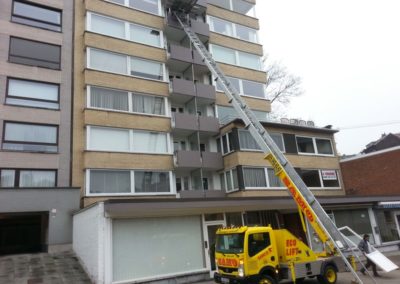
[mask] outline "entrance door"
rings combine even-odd
[[[205,249],[206,261],[207,266],[210,270],[210,274],[211,278],[216,270],[215,259],[215,251],[216,235],[216,231],[220,228],[225,226],[225,221],[214,221],[211,223],[205,223],[205,227],[204,225],[205,230],[204,234],[205,234],[204,238],[205,242],[204,245]]]

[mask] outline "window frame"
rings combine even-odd
[[[176,189],[173,183],[175,180],[172,171],[165,170],[143,169],[118,169],[96,168],[90,168],[85,170],[85,196],[144,196],[148,195],[152,196],[161,195],[176,195]],[[130,172],[130,193],[90,193],[90,174],[92,170],[105,171],[109,171],[107,172],[115,171],[117,172],[126,171]],[[147,192],[143,193],[139,192],[135,192],[135,171],[157,172],[158,173],[162,172],[164,173],[168,173],[169,177],[169,184],[170,192]]]
[[[9,36],[9,40],[8,59],[7,59],[9,63],[18,64],[26,66],[30,66],[34,67],[47,69],[61,71],[62,69],[62,59],[61,61],[62,55],[62,46],[60,45],[44,42],[25,38],[13,36]],[[33,57],[27,57],[23,56],[23,58],[40,61],[41,62],[47,62],[55,64],[57,63],[59,65],[58,68],[53,68],[42,66],[40,66],[36,64],[29,64],[17,62],[13,62],[10,58],[10,57],[15,55],[11,55],[11,47],[12,39],[16,39],[33,42],[38,43],[45,45],[57,47],[59,48],[59,55],[58,62],[52,62],[54,61],[36,59]],[[22,57],[20,56],[19,56],[17,57]]]
[[[153,27],[147,26],[142,25],[137,23],[127,21],[98,13],[87,11],[86,16],[86,31],[97,34],[109,37],[126,40],[127,41],[145,45],[157,48],[164,49],[164,35],[163,31]],[[116,21],[118,21],[124,24],[124,37],[115,36],[93,31],[92,24],[92,17],[93,15],[101,17],[110,19]],[[138,41],[132,40],[130,35],[131,31],[131,25],[139,26],[140,27],[154,30],[159,32],[159,45],[153,45],[151,44]]]
[[[157,14],[147,11],[130,6],[129,1],[130,0],[124,0],[124,4],[122,4],[115,2],[111,0],[104,0],[104,1],[117,5],[125,7],[131,9],[157,16],[164,17],[164,11],[162,5],[161,0],[157,0],[158,4],[158,14]]]
[[[121,75],[131,77],[158,82],[162,82],[167,83],[167,78],[166,67],[165,63],[144,58],[128,55],[111,51],[98,48],[91,47],[87,46],[89,47],[86,47],[86,68],[92,70],[113,74]],[[119,73],[111,71],[99,69],[97,69],[91,66],[90,62],[91,56],[91,52],[92,50],[96,50],[110,54],[114,54],[120,56],[124,56],[126,61],[126,67],[125,73]],[[162,80],[133,75],[131,75],[131,60],[132,58],[136,58],[140,60],[147,61],[159,64],[161,64],[162,68]]]
[[[337,190],[342,188],[342,185],[340,180],[339,171],[340,173],[339,169],[330,169],[312,168],[301,168],[301,170],[313,171],[318,171],[319,179],[319,181],[321,185],[321,187],[311,187],[307,186],[308,188],[316,190]],[[338,186],[333,187],[325,186],[324,185],[322,175],[322,171],[327,171],[325,170],[335,171],[338,183]],[[302,179],[303,179],[301,175],[300,177]]]
[[[242,51],[238,50],[228,47],[216,44],[209,44],[209,49],[210,53],[214,56],[214,46],[218,47],[222,47],[224,49],[228,49],[233,51],[235,56],[235,62],[234,64],[221,61],[221,60],[216,59],[216,61],[221,63],[224,64],[231,65],[251,70],[260,71],[262,72],[263,70],[263,64],[260,56],[256,54]],[[241,65],[240,58],[239,54],[246,54],[250,55],[255,56],[258,58],[258,68],[254,68],[246,66]]]
[[[11,15],[10,21],[14,23],[33,27],[46,30],[51,31],[62,33],[63,27],[63,10],[52,7],[46,6],[41,4],[28,1],[20,0],[13,0],[12,2]],[[59,13],[60,17],[60,24],[56,24],[42,20],[34,18],[24,16],[16,15],[15,12],[15,2],[17,2],[28,5],[33,6],[52,11]],[[45,24],[52,26],[59,27],[59,31],[58,29],[51,29],[43,27],[33,25],[26,23],[22,23],[14,20],[13,17],[25,19],[30,21],[37,22]]]
[[[230,37],[241,40],[247,42],[257,44],[259,44],[259,37],[258,30],[255,29],[244,25],[233,22],[231,22],[213,15],[207,15],[206,19],[210,27],[210,31],[220,34],[224,36]],[[219,32],[214,29],[214,25],[213,18],[215,18],[218,20],[225,22],[231,26],[232,34],[233,35],[226,34]],[[254,41],[243,39],[238,36],[237,31],[237,26],[239,26],[247,28],[255,32],[255,34],[256,40]]]
[[[13,170],[14,172],[14,186],[10,187],[1,187],[0,185],[0,190],[5,188],[53,188],[57,187],[58,181],[58,171],[57,169],[37,168],[13,168],[4,167],[0,168],[0,183],[1,181],[1,171],[6,170]],[[32,186],[26,187],[20,187],[20,172],[23,171],[41,171],[41,172],[45,171],[50,172],[54,172],[55,174],[54,186],[46,187],[41,186],[37,187]]]
[[[232,134],[232,131],[229,131],[217,137],[217,140],[219,137],[220,141],[221,151],[222,156],[228,155],[229,154],[235,151],[235,149],[231,149],[230,145],[233,145],[229,138]],[[225,154],[224,147],[224,139],[226,139],[226,145],[227,151]],[[217,142],[218,144],[218,139]]]
[[[60,97],[61,87],[59,83],[55,83],[42,81],[28,79],[24,79],[15,77],[7,77],[6,85],[6,89],[5,104],[8,105],[22,107],[36,108],[41,109],[56,110],[60,110]],[[9,90],[10,80],[38,83],[57,86],[58,89],[57,94],[57,101],[53,101],[49,100],[32,98],[25,97],[21,97],[9,95]],[[23,105],[12,103],[7,102],[7,98],[23,100],[30,101],[35,101],[49,103],[57,103],[59,107],[55,108],[51,108],[42,106],[35,106]]]
[[[230,76],[225,76],[229,79],[231,79],[238,80],[239,88],[239,90],[237,90],[241,96],[254,98],[257,99],[268,100],[266,96],[266,88],[265,83],[244,79]],[[247,81],[252,83],[256,83],[265,86],[262,88],[263,92],[263,97],[253,95],[249,94],[245,94],[243,90],[244,90],[243,85],[243,81]],[[219,89],[218,85],[218,81],[213,75],[212,77],[213,85],[214,85],[217,92],[225,92],[221,89]]]
[[[3,129],[1,151],[20,152],[42,153],[50,154],[55,154],[59,153],[59,125],[51,124],[36,123],[19,121],[14,121],[4,120],[3,123]],[[55,127],[56,129],[56,142],[54,143],[28,142],[23,142],[19,141],[7,140],[5,138],[6,124],[9,123],[16,124],[29,125],[33,125],[51,127]],[[58,147],[56,151],[38,151],[26,150],[22,150],[4,149],[4,143],[22,144],[25,145],[39,145],[50,146],[54,146]]]
[[[299,135],[295,135],[297,151],[299,155],[318,156],[333,157],[335,156],[335,152],[333,146],[332,139],[328,138],[316,137]],[[302,152],[300,150],[298,145],[298,141],[297,139],[298,137],[312,139],[312,141],[314,149],[314,153]],[[329,140],[332,151],[332,154],[322,154],[318,153],[317,145],[316,143],[316,139]]]
[[[237,182],[238,187],[236,188],[233,186],[235,185],[233,172],[235,169],[237,178],[238,178],[238,168],[236,167],[232,167],[234,168],[227,169],[219,173],[219,176],[223,175],[224,181],[224,183],[225,189],[221,183],[221,189],[225,191],[226,193],[230,193],[235,192],[240,190],[239,186],[239,182]],[[229,173],[230,177],[230,183],[232,187],[232,189],[229,189],[228,186],[228,174],[226,173]]]
[[[251,3],[247,3],[253,5],[252,10],[253,8],[253,14],[251,15],[244,14],[234,10],[233,5],[233,4],[232,0],[227,0],[229,5],[229,8],[224,7],[213,3],[212,2],[208,4],[210,4],[216,6],[220,8],[228,10],[241,15],[252,18],[256,18],[256,16],[255,5]],[[247,1],[240,0],[240,1],[245,2]]]
[[[148,130],[143,130],[124,128],[112,127],[92,125],[86,125],[86,151],[100,152],[121,153],[147,154],[158,155],[173,155],[173,152],[171,150],[171,137],[169,132],[152,131]],[[106,150],[92,149],[91,144],[91,132],[93,128],[127,131],[128,133],[128,145],[129,151],[113,150]],[[136,151],[135,148],[134,133],[149,133],[164,134],[166,138],[166,153],[156,152],[150,152]]]
[[[93,85],[86,85],[86,106],[88,109],[92,109],[106,111],[116,112],[120,113],[135,114],[148,116],[165,117],[171,117],[169,110],[167,97],[163,96],[159,96],[145,93],[134,92],[130,91],[111,88],[101,87]],[[126,92],[128,95],[128,109],[127,111],[123,110],[111,109],[107,108],[103,108],[91,106],[91,96],[92,88],[95,88],[108,90],[122,92]],[[152,97],[161,98],[164,100],[164,115],[154,114],[149,113],[135,112],[133,110],[132,96],[136,94],[137,95]]]

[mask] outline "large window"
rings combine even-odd
[[[337,170],[329,170],[325,169],[323,170],[315,169],[301,169],[299,172],[301,177],[306,185],[309,187],[318,188],[339,188],[340,184]]]
[[[149,79],[164,80],[165,74],[164,68],[164,64],[159,62],[134,57],[102,50],[92,48],[88,48],[88,67],[102,71],[122,74],[136,76]]]
[[[259,168],[247,167],[243,167],[243,171],[244,181],[245,188],[254,189],[279,188],[283,188],[284,186],[280,180],[275,174],[272,168]]]
[[[208,0],[208,3],[227,9],[245,15],[252,17],[255,17],[255,8],[254,4],[251,3],[243,0]]]
[[[327,155],[331,156],[334,154],[332,144],[330,139],[321,138],[296,136],[296,140],[297,144],[298,152],[302,154]]]
[[[229,36],[234,37],[251,42],[257,43],[258,41],[257,35],[257,31],[254,29],[235,23],[218,18],[217,17],[209,16],[210,29],[215,32],[223,34]]]
[[[210,50],[215,60],[223,63],[235,65],[247,68],[258,70],[262,69],[261,59],[258,55],[245,52],[236,50],[229,48],[213,44],[210,44]]]
[[[0,169],[0,187],[56,187],[56,174],[57,174],[56,170],[44,170],[34,169],[30,170],[26,169]]]
[[[87,171],[87,194],[123,194],[127,195],[138,194],[149,194],[172,193],[172,188],[170,183],[171,179],[171,172],[157,171],[131,170],[118,170],[92,169]]]
[[[23,151],[42,152],[58,152],[57,140],[58,126],[52,125],[26,124],[17,122],[4,122],[4,134],[2,146],[2,149],[7,150]]]
[[[231,77],[227,77],[229,80],[231,84],[241,95],[254,97],[261,98],[265,98],[265,84],[253,81],[242,79]],[[217,91],[223,91],[223,89],[218,80],[216,82],[216,87]]]
[[[224,124],[236,118],[239,118],[239,116],[235,109],[232,107],[223,106],[217,105],[217,116],[221,124]],[[262,111],[252,110],[256,117],[261,121],[268,121],[269,116],[268,112]]]
[[[233,152],[235,149],[233,142],[233,133],[231,132],[229,132],[217,138],[217,144],[218,152],[222,152],[223,154],[227,154]]]
[[[27,65],[40,67],[52,69],[60,69],[61,53],[61,46],[40,42],[19,38],[14,37],[10,37],[9,62]]]
[[[9,78],[8,81],[7,95],[6,100],[6,104],[25,106],[44,108],[57,109],[59,108],[59,85],[55,84],[33,81],[22,80],[20,79]]]
[[[239,139],[240,149],[243,150],[261,150],[261,149],[248,130],[243,129],[239,129],[238,131],[239,135]],[[282,134],[278,133],[269,133],[269,134],[281,152],[285,152],[285,149]]]
[[[220,176],[220,181],[222,189],[226,191],[227,192],[237,191],[239,188],[238,177],[237,170],[238,169],[234,168],[219,174],[221,175]]]
[[[167,154],[169,153],[168,146],[168,133],[143,131],[127,129],[117,128],[103,127],[87,126],[88,136],[88,150],[103,151],[130,152],[148,153]]]
[[[139,10],[153,14],[160,15],[162,15],[162,9],[160,0],[109,0],[107,1],[112,2]]]
[[[87,86],[88,98],[87,96],[88,107],[120,111],[126,111],[134,113],[141,113],[166,116],[166,98],[149,95],[133,93],[132,92],[116,90],[105,88],[91,86]]]
[[[106,16],[96,14],[92,13],[88,13],[87,20],[88,18],[88,30],[93,32],[127,40],[140,43],[163,48],[163,37],[161,31],[153,28],[147,27],[113,18]]]
[[[62,23],[61,18],[61,11],[59,10],[29,2],[21,1],[13,1],[12,16],[11,20],[14,22],[54,31],[61,31],[61,27]]]
[[[391,210],[376,209],[375,212],[376,220],[379,228],[380,236],[381,236],[382,242],[389,242],[396,241],[400,240],[395,218],[399,221],[399,215],[397,215],[395,211]]]

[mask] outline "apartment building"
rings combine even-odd
[[[72,47],[72,2],[59,0],[51,1],[46,0],[28,1],[1,1],[0,8],[0,130],[1,136],[0,159],[0,254],[28,252],[49,251],[72,243],[72,211],[79,209],[79,188],[70,188],[71,99]]]
[[[293,232],[304,235],[298,224],[297,208],[273,173],[271,168],[218,85],[181,28],[173,13],[174,1],[148,0],[87,0],[75,2],[73,145],[73,186],[81,187],[81,204],[84,209],[74,215],[74,249],[92,279],[98,283],[159,282],[177,278],[183,283],[189,283],[210,277],[215,269],[213,250],[215,232],[218,227],[229,225],[260,224],[291,228]],[[269,120],[270,104],[265,95],[266,74],[262,65],[262,47],[259,42],[259,24],[255,14],[255,0],[199,0],[189,17],[191,27],[210,51],[220,67],[298,170],[308,186],[317,194],[331,200],[344,195],[338,159],[333,136],[336,131],[303,122],[273,122]]]

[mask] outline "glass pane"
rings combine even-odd
[[[298,149],[299,152],[304,153],[315,153],[315,151],[312,138],[304,137],[296,137]]]
[[[227,191],[231,191],[233,188],[232,182],[231,173],[230,171],[227,171],[226,174],[227,187]]]
[[[357,210],[335,210],[333,211],[335,223],[338,228],[340,227],[347,226],[349,227],[359,235],[363,236],[365,234],[370,234],[370,240],[371,244],[374,244],[374,240],[372,232],[372,229],[369,216],[367,209],[359,209]],[[358,245],[359,239],[350,238],[351,240],[356,242],[356,245]],[[345,233],[346,236],[350,234]]]
[[[243,94],[246,95],[253,96],[261,98],[265,98],[265,94],[264,92],[265,86],[264,84],[252,81],[242,80],[243,90]]]
[[[237,170],[235,169],[232,170],[233,187],[234,189],[238,189],[239,187],[238,183],[238,179]]]
[[[224,190],[226,190],[225,180],[225,176],[224,173],[222,173],[218,176],[220,176],[221,189]]]
[[[134,41],[154,46],[160,47],[161,45],[160,36],[160,32],[157,30],[141,26],[131,24],[130,27],[130,38],[133,42]]]
[[[164,115],[165,111],[164,98],[149,96],[144,95],[132,94],[132,101],[133,107],[132,111],[135,112],[153,114],[160,115]]]
[[[229,64],[231,64],[235,65],[236,63],[235,51],[231,49],[215,45],[212,45],[212,52],[215,60],[218,61]]]
[[[257,118],[261,121],[268,121],[268,117],[269,113],[268,112],[253,110],[253,112]]]
[[[239,116],[236,111],[233,107],[217,106],[218,116],[220,122],[227,122],[238,117],[240,117]]]
[[[99,108],[119,110],[128,111],[128,92],[122,91],[118,91],[114,90],[95,87],[90,87],[90,106]]]
[[[239,132],[239,141],[241,150],[261,150],[260,146],[257,143],[252,136],[248,130],[244,130],[240,129]]]
[[[257,43],[257,35],[256,31],[250,28],[240,25],[236,24],[236,36],[241,39],[244,40]]]
[[[276,133],[270,133],[270,135],[273,140],[280,150],[280,151],[284,152],[284,147],[283,138],[282,134]]]
[[[129,151],[129,130],[121,129],[104,128],[90,127],[90,143],[89,150],[115,151]]]
[[[8,87],[8,96],[9,96],[38,99],[45,100],[54,101],[58,101],[58,96],[59,86],[54,84],[49,84],[37,82],[20,80],[14,79],[10,79]]]
[[[55,171],[31,171],[22,170],[20,171],[19,186],[22,187],[54,187],[55,185],[56,173]]]
[[[134,139],[133,143],[135,152],[156,153],[167,153],[167,136],[165,133],[147,132],[135,131],[133,134],[133,139]]]
[[[232,0],[233,11],[246,15],[251,17],[255,17],[255,11],[254,4],[241,0]]]
[[[2,169],[0,173],[0,187],[14,187],[15,185],[15,170],[6,170]]]
[[[270,168],[268,168],[267,171],[269,183],[269,187],[273,188],[274,187],[285,187],[279,177],[276,176],[274,170]]]
[[[57,128],[54,126],[48,126],[29,124],[10,123],[6,123],[5,128],[5,132],[4,139],[8,141],[30,142],[41,143],[53,143],[53,144],[57,143]]]
[[[229,36],[233,36],[232,23],[223,20],[218,18],[212,17],[210,17],[212,26],[214,32],[216,32],[224,34]]]
[[[318,170],[301,170],[301,177],[306,185],[309,187],[321,187],[321,183],[320,179],[319,172]]]
[[[163,65],[160,63],[140,59],[136,58],[131,58],[131,75],[147,78],[159,80],[163,80]]]
[[[109,52],[104,51],[95,49],[90,49],[90,68],[111,72],[125,74],[127,73],[127,56]]]
[[[118,171],[96,170],[90,170],[90,193],[131,193],[130,186],[130,171]]]
[[[130,0],[129,3],[129,5],[133,8],[134,8],[151,13],[155,14],[159,14],[159,9],[158,4],[159,6],[159,0]]]
[[[236,78],[230,77],[226,77],[228,78],[231,85],[232,86],[239,92],[241,92],[240,87],[240,80]],[[217,83],[217,90],[219,91],[223,91],[223,89],[218,80]]]
[[[319,154],[333,155],[333,151],[331,143],[332,142],[328,139],[324,139],[316,138],[316,143],[318,155]]]
[[[260,57],[257,55],[252,54],[244,52],[238,52],[239,60],[239,65],[243,67],[259,70],[261,70],[261,64]]]
[[[321,174],[324,188],[325,187],[338,187],[340,186],[339,184],[338,175],[336,171],[337,170],[321,170]]]
[[[54,10],[32,5],[25,3],[14,1],[14,8],[12,17],[12,21],[37,27],[57,31],[61,31],[61,11],[54,11]]]
[[[161,172],[135,171],[135,192],[138,193],[155,192],[170,192],[169,172]]]
[[[91,25],[90,29],[91,31],[106,35],[113,36],[111,37],[125,38],[125,23],[121,21],[106,17],[94,14],[91,14]]]
[[[245,187],[258,187],[263,188],[267,187],[264,168],[243,168],[243,172],[244,178]]]
[[[386,242],[397,241],[400,239],[396,225],[395,218],[396,218],[400,225],[400,215],[396,214],[396,212],[389,210],[375,210],[377,224],[378,224],[380,234],[382,241],[382,242]]]

